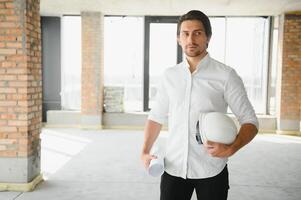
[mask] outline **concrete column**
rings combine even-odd
[[[278,109],[277,124],[277,128],[279,133],[284,132],[300,132],[301,106],[301,11],[296,12],[288,13],[281,16],[280,25],[280,40],[281,49],[280,47],[281,64],[279,68],[280,87],[279,90],[280,91]]]
[[[41,47],[40,14],[39,15],[40,0],[7,0],[0,2],[0,190],[8,190],[27,191],[33,189],[35,185],[41,180],[40,169],[40,140],[42,104]]]
[[[81,76],[82,80],[81,97],[81,115],[82,127],[93,128],[100,128],[102,123],[103,103],[104,74],[103,49],[103,15],[98,12],[81,12],[82,22],[82,74]]]

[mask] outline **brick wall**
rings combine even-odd
[[[35,154],[39,154],[40,146],[40,141],[39,136],[41,128],[42,92],[41,69],[41,36],[40,27],[39,0],[0,0],[0,158],[9,157],[27,157]]]
[[[291,125],[296,127],[299,126],[300,131],[301,107],[301,12],[291,13],[284,15],[283,29],[282,60],[281,93],[280,110],[280,120],[288,122],[287,125],[291,124]],[[282,126],[287,130],[286,126]]]
[[[87,121],[84,124],[89,121],[91,121],[91,124],[96,124],[100,125],[101,121],[101,117],[103,110],[103,45],[103,15],[98,12],[81,12],[82,28],[82,70],[81,81],[82,85],[81,90],[81,105],[82,121]],[[87,120],[83,119],[86,118]]]

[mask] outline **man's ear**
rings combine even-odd
[[[181,46],[180,38],[178,34],[177,39],[177,41],[180,46]]]
[[[209,37],[207,37],[207,45],[208,47],[211,37],[211,36]]]
[[[206,43],[207,48],[208,48],[211,37],[207,37],[207,45]]]

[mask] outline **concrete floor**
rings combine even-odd
[[[19,192],[0,192],[0,200],[121,200],[154,200],[159,199],[159,178],[150,177],[143,168],[139,158],[140,149],[143,139],[142,131],[116,131],[111,130],[97,131],[91,131],[75,129],[64,129],[44,128],[41,135],[42,141],[42,170],[46,181],[39,185],[34,192],[23,193]],[[229,200],[301,200],[301,138],[292,136],[264,135],[257,135],[254,141],[235,155],[229,161],[230,185]],[[195,194],[192,199],[196,200]]]

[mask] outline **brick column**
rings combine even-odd
[[[81,112],[82,126],[85,127],[99,128],[101,125],[103,109],[103,92],[104,78],[103,71],[104,67],[103,56],[103,15],[98,12],[81,12],[82,22],[82,70],[81,81],[82,85],[81,92]]]
[[[282,45],[282,54],[280,53],[282,57],[280,72],[281,85],[280,92],[280,99],[278,111],[278,131],[300,131],[301,107],[301,11],[299,12],[287,13],[282,16],[281,25],[282,30],[280,34],[280,41]]]
[[[1,0],[0,3],[0,190],[28,190],[32,189],[32,184],[26,185],[40,177],[40,140],[39,136],[41,129],[42,91],[41,72],[41,45],[40,16],[39,12],[40,4],[40,0]]]

